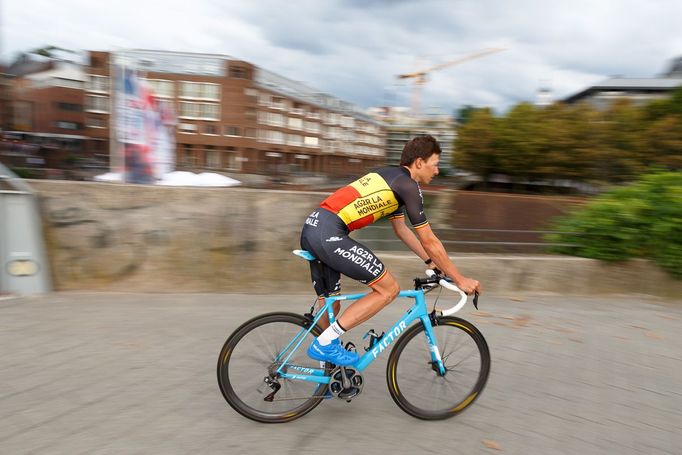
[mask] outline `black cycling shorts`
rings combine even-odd
[[[385,276],[387,272],[382,262],[364,245],[349,237],[349,230],[343,221],[335,214],[323,208],[318,208],[309,215],[305,222],[301,236],[301,247],[315,256],[320,262],[310,261],[312,282],[317,295],[332,294],[340,292],[340,273],[370,286],[376,283]]]

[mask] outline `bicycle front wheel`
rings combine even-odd
[[[446,369],[445,375],[441,375],[431,358],[430,347],[422,324],[417,325],[408,330],[397,341],[388,360],[387,369],[387,378],[388,388],[392,398],[401,409],[412,416],[426,420],[438,420],[454,416],[472,404],[482,391],[486,383],[490,368],[490,356],[487,344],[483,336],[471,323],[456,317],[441,317],[433,328],[441,357]]]
[[[300,380],[291,380],[278,377],[275,373],[284,358],[277,358],[286,347],[290,353],[292,340],[300,333],[304,333],[309,325],[308,320],[302,316],[291,313],[270,313],[252,319],[243,324],[229,337],[220,353],[217,368],[218,381],[222,394],[231,407],[247,418],[264,423],[279,423],[291,421],[309,412],[320,403],[327,390],[328,385]],[[320,368],[320,363],[307,357],[306,350],[313,339],[321,333],[319,327],[315,326],[288,361],[289,371],[299,373],[307,368]],[[266,383],[266,378],[273,379],[281,386],[271,401],[264,399],[275,390]],[[324,369],[329,373],[329,365]]]

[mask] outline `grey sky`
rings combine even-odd
[[[49,44],[72,49],[111,50],[125,48],[140,48],[228,54],[366,107],[382,105],[409,105],[411,83],[398,81],[394,75],[450,60],[488,47],[506,47],[506,51],[434,72],[423,92],[423,107],[436,106],[451,111],[462,105],[491,106],[501,110],[520,101],[533,101],[541,84],[550,87],[558,99],[609,76],[648,77],[662,72],[671,58],[682,55],[682,3],[678,0],[640,1],[623,0],[519,1],[490,0],[428,1],[334,0],[191,0],[97,2],[92,0],[5,0],[0,4],[2,57],[5,62],[17,52]]]

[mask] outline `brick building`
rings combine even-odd
[[[69,62],[57,61],[30,62],[25,61],[8,68],[4,82],[4,98],[2,127],[4,134],[13,140],[20,139],[26,144],[31,153],[26,156],[31,159],[41,157],[44,167],[50,168],[73,164],[78,160],[92,155],[85,134],[83,100],[84,75],[81,65]]]
[[[243,61],[220,55],[138,50],[111,52],[89,51],[89,64],[85,67],[84,106],[84,134],[92,139],[91,147],[101,153],[108,149],[111,105],[111,69],[123,66],[137,70],[162,102],[172,104],[177,117],[176,140],[176,169],[227,171],[267,174],[298,172],[343,176],[358,174],[371,167],[383,164],[385,157],[385,129],[382,123],[371,118],[354,105]]]

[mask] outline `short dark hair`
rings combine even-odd
[[[432,135],[418,135],[407,142],[402,151],[400,163],[401,166],[410,166],[417,158],[421,158],[426,161],[431,155],[436,154],[440,155],[442,151],[438,142]]]

